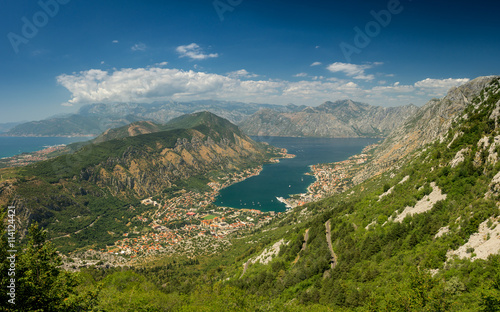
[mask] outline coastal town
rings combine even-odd
[[[199,191],[182,189],[167,195],[152,197],[142,200],[141,204],[152,208],[137,216],[129,224],[132,231],[123,233],[123,238],[115,242],[115,244],[99,251],[99,252],[125,256],[131,259],[142,256],[148,256],[168,252],[180,244],[200,237],[212,239],[223,240],[232,234],[259,228],[268,223],[274,218],[279,217],[282,213],[273,211],[265,212],[254,209],[238,209],[227,207],[220,207],[213,205],[220,191],[224,188],[259,174],[263,170],[262,166],[228,174],[219,178],[217,182],[213,181],[206,184],[210,189],[206,191]],[[270,159],[269,163],[276,163],[285,158],[292,158],[296,156],[288,153],[286,149],[280,149],[277,157]],[[210,252],[213,246],[209,244],[196,252],[203,253]],[[133,226],[139,221],[142,225]]]
[[[315,175],[316,181],[309,186],[306,193],[292,195],[287,199],[279,198],[289,208],[294,208],[312,202],[317,201],[334,194],[341,193],[348,189],[352,186],[352,179],[354,175],[358,170],[360,166],[368,161],[372,157],[374,149],[379,145],[377,144],[371,144],[373,145],[366,146],[360,154],[354,155],[343,161],[331,163],[312,165],[309,175]]]
[[[260,173],[262,166],[252,169],[248,169],[240,173],[235,173],[224,178],[224,183],[213,182],[207,183],[212,190],[204,192],[189,191],[181,190],[171,198],[154,200],[150,198],[142,200],[141,204],[152,207],[142,214],[137,216],[132,220],[130,224],[140,222],[145,226],[135,226],[130,233],[123,233],[124,238],[116,242],[114,246],[108,246],[107,250],[100,250],[106,252],[135,256],[163,252],[168,247],[197,236],[210,236],[216,238],[224,238],[230,234],[235,232],[260,226],[270,221],[277,214],[273,212],[263,212],[251,209],[246,210],[223,207],[218,207],[212,204],[221,189],[228,186]],[[137,236],[138,235],[146,229],[147,233]],[[142,231],[137,230],[142,227]]]
[[[0,159],[0,168],[19,167],[29,165],[40,161],[44,161],[49,159],[53,157],[57,152],[61,152],[65,149],[66,145],[62,144],[61,145],[51,146],[46,147],[42,150],[29,153],[24,153],[10,157]]]

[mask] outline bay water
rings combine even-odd
[[[335,162],[345,160],[351,156],[360,153],[368,145],[378,142],[381,139],[365,138],[334,139],[328,138],[298,138],[276,137],[251,137],[256,141],[266,142],[274,146],[287,149],[289,153],[297,155],[291,159],[281,159],[279,164],[265,164],[260,175],[252,177],[221,190],[214,204],[220,206],[244,209],[257,209],[263,211],[269,211],[282,212],[286,210],[285,205],[277,200],[277,197],[288,197],[292,194],[305,193],[308,186],[315,181],[314,176],[306,175],[310,170],[310,166],[315,164]]]
[[[70,143],[86,141],[92,139],[91,137],[0,137],[0,158],[10,157],[24,153],[28,153],[38,151],[50,146],[65,144],[70,144]]]

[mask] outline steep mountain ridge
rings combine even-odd
[[[270,109],[262,109],[244,121],[240,125],[243,131],[250,135],[271,136],[329,137],[347,138],[352,137],[382,137],[387,135],[417,110],[417,106],[411,105],[389,108],[371,106],[367,104],[344,100],[345,101],[326,102],[317,107],[308,107],[297,112],[281,112]]]
[[[86,180],[107,188],[115,195],[131,190],[139,197],[150,196],[171,185],[174,180],[183,179],[222,167],[235,170],[241,164],[264,161],[266,151],[263,145],[254,142],[228,121],[224,119],[207,112],[202,112],[179,117],[163,127],[146,122],[149,129],[126,126],[115,131],[120,134],[116,138],[106,137],[102,143],[87,145],[75,153],[34,165],[28,172],[32,172],[36,175],[51,175],[52,168],[62,168],[58,173],[58,178]]]
[[[374,158],[366,168],[359,172],[353,179],[354,183],[359,183],[370,177],[380,174],[417,149],[445,135],[450,128],[453,122],[478,95],[491,83],[496,80],[497,76],[489,76],[485,77],[479,77],[459,87],[452,88],[444,98],[440,99],[432,99],[399,127],[390,134],[376,150]]]

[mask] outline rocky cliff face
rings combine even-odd
[[[451,89],[445,97],[441,99],[433,99],[421,108],[410,118],[388,136],[375,152],[375,158],[365,168],[355,176],[354,181],[357,184],[372,176],[379,174],[390,168],[402,159],[416,150],[432,142],[446,134],[453,122],[464,110],[472,101],[475,97],[479,96],[483,89],[489,85],[495,78],[494,76],[476,78],[468,83],[459,87]]]
[[[417,107],[412,105],[390,108],[377,107],[346,100],[345,101],[327,102],[317,107],[308,107],[296,112],[280,112],[270,109],[261,110],[241,123],[240,127],[249,135],[269,136],[292,136],[315,137],[335,137],[339,138],[360,137],[382,137],[387,135],[406,119],[417,111]]]
[[[202,175],[212,170],[237,170],[250,165],[263,162],[265,158],[265,151],[246,136],[241,136],[234,134],[232,138],[223,138],[216,142],[212,137],[197,130],[187,130],[187,137],[179,138],[173,146],[168,145],[161,139],[154,140],[148,147],[129,147],[121,157],[109,158],[95,166],[86,168],[81,172],[80,179],[88,181],[101,187],[109,189],[115,196],[132,191],[136,197],[145,197],[154,195],[169,187],[178,180],[184,180],[197,175]]]

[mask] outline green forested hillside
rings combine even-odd
[[[79,284],[76,294],[67,294],[68,302],[86,302],[86,308],[101,311],[500,311],[500,229],[499,225],[500,163],[500,81],[496,77],[466,108],[444,137],[406,156],[403,164],[372,178],[342,194],[296,208],[285,216],[275,219],[265,228],[241,237],[234,237],[226,251],[220,254],[190,258],[179,256],[164,257],[129,268],[111,269],[107,271],[88,269],[77,274]],[[96,295],[94,301],[75,299],[91,293]]]

